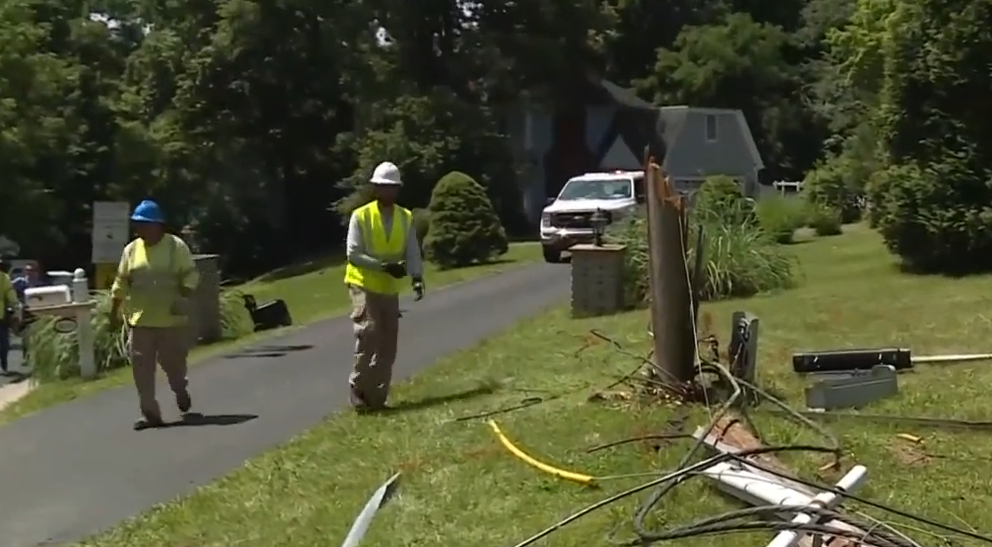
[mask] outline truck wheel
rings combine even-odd
[[[544,259],[548,263],[556,264],[561,262],[561,251],[560,251],[546,247],[542,247]]]

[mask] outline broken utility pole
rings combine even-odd
[[[654,337],[654,353],[659,380],[666,381],[689,382],[694,379],[696,352],[692,311],[692,299],[686,253],[688,234],[685,199],[672,188],[668,178],[652,158],[647,158],[645,172],[648,218],[649,273],[650,277],[652,330]]]

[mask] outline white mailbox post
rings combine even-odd
[[[47,316],[57,318],[54,327],[56,331],[65,334],[75,332],[78,341],[80,373],[84,379],[93,379],[97,373],[95,357],[95,336],[92,325],[92,315],[97,302],[91,298],[85,271],[78,267],[72,274],[71,286],[61,285],[28,289],[25,293],[25,301],[26,309],[36,316]]]

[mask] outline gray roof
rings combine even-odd
[[[598,85],[608,92],[613,99],[618,103],[625,106],[633,108],[654,109],[654,105],[638,97],[634,91],[620,86],[604,79],[598,81]]]
[[[682,105],[657,107],[659,114],[657,124],[657,132],[664,140],[666,148],[670,150],[682,131],[687,115],[690,111],[705,114],[734,114],[756,168],[763,169],[764,164],[751,131],[742,111],[738,109],[728,109],[693,107]]]

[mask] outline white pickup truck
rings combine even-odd
[[[633,212],[639,204],[644,202],[644,171],[616,171],[615,172],[589,173],[571,178],[564,186],[556,198],[551,198],[542,212],[540,224],[540,234],[544,257],[547,262],[560,263],[562,252],[575,244],[592,242],[596,236],[590,219],[597,210],[602,210],[611,222]]]

